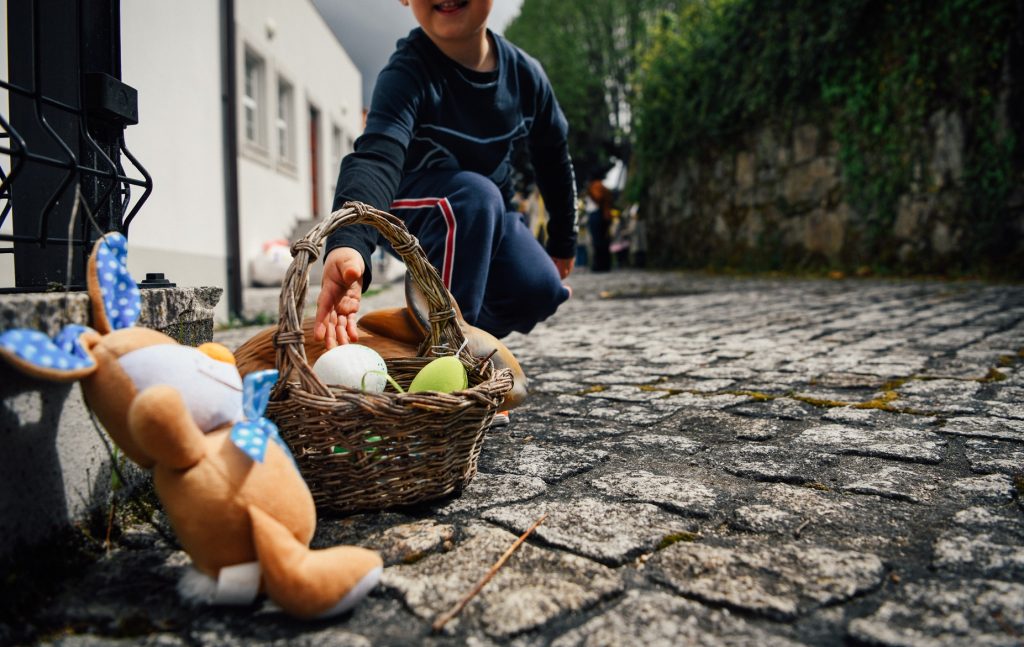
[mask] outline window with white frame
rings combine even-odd
[[[295,164],[296,158],[294,139],[295,128],[294,87],[289,81],[279,76],[277,87],[277,116],[275,121],[276,141],[277,148],[276,152],[280,161]]]
[[[265,147],[264,132],[263,126],[265,75],[266,66],[263,58],[246,47],[244,59],[244,89],[242,98],[244,135],[245,141],[250,144],[261,147]]]

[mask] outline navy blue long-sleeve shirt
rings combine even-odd
[[[395,52],[377,80],[364,133],[342,162],[334,203],[334,210],[349,200],[361,201],[387,211],[404,175],[428,169],[470,170],[493,180],[509,205],[512,197],[512,150],[517,141],[526,138],[539,187],[549,213],[547,252],[557,258],[572,258],[575,254],[575,182],[567,144],[568,125],[539,62],[493,32],[488,32],[495,46],[497,63],[495,71],[479,72],[463,67],[445,55],[418,27],[398,43]],[[370,256],[376,247],[377,233],[370,226],[345,227],[328,238],[326,251],[342,246],[359,250],[365,262],[364,289],[370,285]]]

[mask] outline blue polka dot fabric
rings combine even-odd
[[[278,379],[279,373],[275,368],[250,373],[246,375],[243,381],[243,411],[247,419],[256,419],[261,417],[266,410],[271,390]]]
[[[289,448],[280,436],[278,429],[274,423],[263,416],[269,401],[270,392],[278,377],[278,372],[275,368],[251,373],[245,376],[243,383],[243,412],[246,419],[235,424],[232,428],[230,438],[237,447],[256,462],[263,462],[268,444],[273,442],[279,445],[298,470]]]
[[[83,334],[93,330],[86,326],[78,324],[69,324],[62,329],[54,339],[54,344],[65,353],[86,360],[92,363],[92,359],[81,344],[81,338]]]
[[[95,264],[102,301],[112,330],[132,327],[140,316],[141,300],[139,289],[127,270],[127,240],[122,234],[114,232],[106,235],[97,243]]]
[[[67,326],[53,341],[40,331],[21,329],[9,330],[0,335],[0,349],[23,362],[44,370],[60,372],[72,372],[93,367],[96,363],[80,344],[79,338],[88,328],[78,325]]]

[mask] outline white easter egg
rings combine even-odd
[[[346,386],[357,389],[364,389],[373,392],[381,392],[385,389],[386,380],[385,376],[387,369],[384,359],[374,350],[366,346],[352,343],[338,346],[324,353],[314,364],[313,371],[325,384]]]

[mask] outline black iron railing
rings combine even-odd
[[[0,233],[0,253],[14,256],[15,285],[0,285],[0,292],[83,288],[88,251],[97,237],[108,231],[126,232],[153,188],[152,178],[124,144],[124,128],[138,122],[136,90],[121,82],[120,43],[120,0],[13,0],[8,3],[8,79],[0,78],[0,87],[8,92],[9,112],[0,111]],[[124,160],[130,164],[132,172],[125,171]]]

